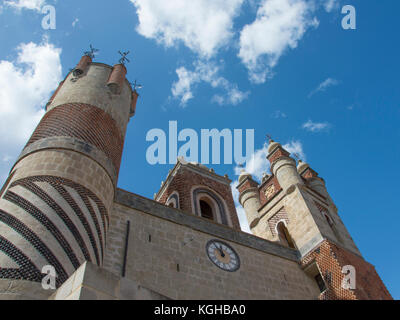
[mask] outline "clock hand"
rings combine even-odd
[[[221,257],[225,257],[225,255],[222,249],[222,248],[217,246],[218,251],[219,250]]]

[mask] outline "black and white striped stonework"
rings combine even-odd
[[[86,260],[101,266],[103,261],[105,246],[105,237],[109,221],[107,210],[97,196],[85,187],[66,179],[52,176],[37,176],[15,181],[10,185],[0,201],[0,253],[1,257],[0,278],[15,279],[21,279],[40,282],[42,278],[41,270],[44,266],[49,265],[53,266],[57,273],[57,286],[62,283]]]

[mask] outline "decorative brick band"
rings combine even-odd
[[[58,275],[57,280],[62,283],[68,279],[68,276],[65,270],[54,254],[51,251],[40,239],[36,234],[23,223],[18,219],[2,210],[0,210],[0,221],[7,225],[18,233],[30,243],[56,270]]]
[[[39,237],[38,230],[28,228],[25,221],[21,221],[15,216],[0,209],[0,221],[12,228],[31,244],[33,252],[38,252],[32,256],[39,254],[51,265],[57,270],[59,284],[63,283],[69,276],[60,261],[70,261],[72,266],[76,269],[86,260],[91,262],[95,256],[98,266],[103,264],[105,240],[109,222],[108,213],[101,200],[92,192],[86,188],[70,180],[52,176],[35,176],[18,180],[11,183],[3,199],[12,203],[20,208],[43,226],[43,230],[53,236],[62,249],[61,256],[56,256]],[[0,278],[21,279],[41,282],[42,276],[29,265],[33,264],[26,255],[13,256],[14,249],[10,248],[4,251],[9,256],[19,265],[28,265],[30,272],[35,276],[25,276],[26,271],[17,269],[1,269]],[[53,213],[49,213],[39,202],[29,199],[29,195],[22,196],[17,189],[12,189],[18,186],[29,191],[51,208]],[[55,220],[50,219],[49,214],[56,214],[65,226],[69,230],[68,235],[57,226]],[[89,252],[88,247],[93,247],[93,256]],[[73,249],[71,241],[76,241]],[[79,220],[81,227],[75,225]],[[75,214],[77,218],[72,217],[71,213]],[[82,252],[73,252],[78,249]],[[80,232],[85,232],[86,237]]]
[[[20,266],[20,269],[4,268],[0,268],[0,279],[13,279],[18,280],[22,279],[31,281],[36,282],[41,282],[43,276],[40,272],[32,262],[27,256],[4,237],[0,236],[0,251],[4,253]],[[57,284],[60,285],[60,283]]]
[[[27,147],[35,142],[45,138],[54,137],[72,137],[86,142],[94,146],[105,153],[112,162],[116,169],[119,170],[122,155],[123,143],[123,137],[114,119],[107,113],[101,109],[88,104],[76,103],[70,103],[55,107],[45,114],[26,146]]]
[[[73,210],[80,220],[85,229],[88,236],[96,257],[97,264],[100,265],[100,261],[99,256],[97,245],[90,227],[88,221],[84,215],[76,202],[66,190],[63,186],[58,184],[52,183],[51,184],[65,200]],[[96,216],[92,214],[91,217],[96,226],[97,235],[100,241],[101,256],[103,256],[103,252],[102,237],[97,220]]]
[[[105,235],[109,221],[108,213],[101,200],[92,192],[88,189],[70,180],[58,177],[50,176],[37,176],[26,178],[16,181],[11,184],[10,188],[19,185],[29,190],[39,197],[51,207],[60,217],[68,227],[71,232],[75,237],[81,248],[86,260],[91,261],[89,253],[83,239],[78,230],[66,213],[56,202],[53,198],[36,185],[35,182],[44,182],[49,183],[68,204],[79,218],[88,235],[96,256],[98,265],[102,265],[104,247],[103,246]],[[96,234],[99,240],[101,253],[101,260],[98,254],[98,250],[92,230],[90,228],[87,218],[76,203],[65,189],[64,186],[70,187],[70,188],[75,190],[81,198],[89,213],[96,230]],[[103,227],[104,233],[101,231],[98,219],[89,199],[91,199],[97,206],[99,210]]]
[[[107,232],[108,225],[110,221],[108,215],[107,210],[100,199],[91,191],[83,186],[70,180],[58,177],[48,176],[38,176],[27,178],[17,181],[12,184],[20,185],[24,186],[26,184],[32,184],[41,190],[34,182],[46,182],[50,184],[57,190],[56,186],[65,186],[69,187],[77,192],[82,199],[90,214],[94,224],[96,227],[97,234],[102,241],[105,237],[101,232],[99,222],[95,213],[89,200],[90,199],[95,203],[98,208],[100,212],[101,222],[103,226],[104,233]]]
[[[77,228],[74,224],[70,218],[60,206],[55,202],[51,196],[50,196],[35,184],[29,181],[29,178],[17,181],[11,184],[10,188],[20,185],[33,193],[46,203],[49,207],[53,209],[62,220],[68,228],[73,235],[78,244],[86,260],[92,262],[89,252],[85,243],[82,237]]]
[[[77,269],[81,265],[68,242],[57,227],[56,227],[52,221],[37,208],[27,201],[14,193],[9,191],[3,198],[17,205],[26,212],[28,213],[46,228],[55,238],[59,243],[70,260],[73,266]]]

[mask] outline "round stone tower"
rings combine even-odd
[[[258,183],[254,181],[251,175],[243,170],[239,177],[239,184],[237,188],[239,192],[239,201],[245,211],[248,221],[250,228],[252,228],[254,223],[256,223],[259,219],[258,209],[261,207],[260,200],[260,193],[258,189]]]
[[[16,279],[41,282],[44,275],[40,272],[44,266],[53,266],[57,274],[56,282],[58,287],[86,260],[101,266],[103,262],[106,235],[118,176],[126,130],[130,117],[134,115],[138,94],[131,87],[126,78],[126,67],[121,64],[113,66],[92,62],[91,56],[84,56],[76,67],[59,86],[46,107],[46,113],[31,137],[11,171],[10,175],[0,194],[0,279]]]
[[[290,153],[285,150],[280,144],[271,140],[268,147],[268,151],[269,155],[267,157],[271,164],[271,172],[276,176],[281,187],[286,192],[294,185],[300,185],[304,184],[301,177],[298,172],[296,166],[296,161],[290,157]]]

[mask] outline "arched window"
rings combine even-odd
[[[294,248],[295,248],[295,246],[293,240],[292,240],[286,227],[284,222],[282,221],[278,223],[277,227],[277,231],[281,244],[287,247]]]
[[[179,194],[177,192],[173,192],[168,198],[165,204],[167,206],[172,208],[176,208],[178,209],[180,208],[179,203]]]
[[[211,219],[209,220],[214,220],[214,217],[213,210],[209,203],[208,203],[204,200],[200,200],[200,206],[201,216],[204,218]]]
[[[215,222],[230,226],[232,225],[228,217],[228,214],[223,201],[221,197],[214,192],[208,189],[201,187],[193,189],[193,202],[194,214],[214,221]]]

